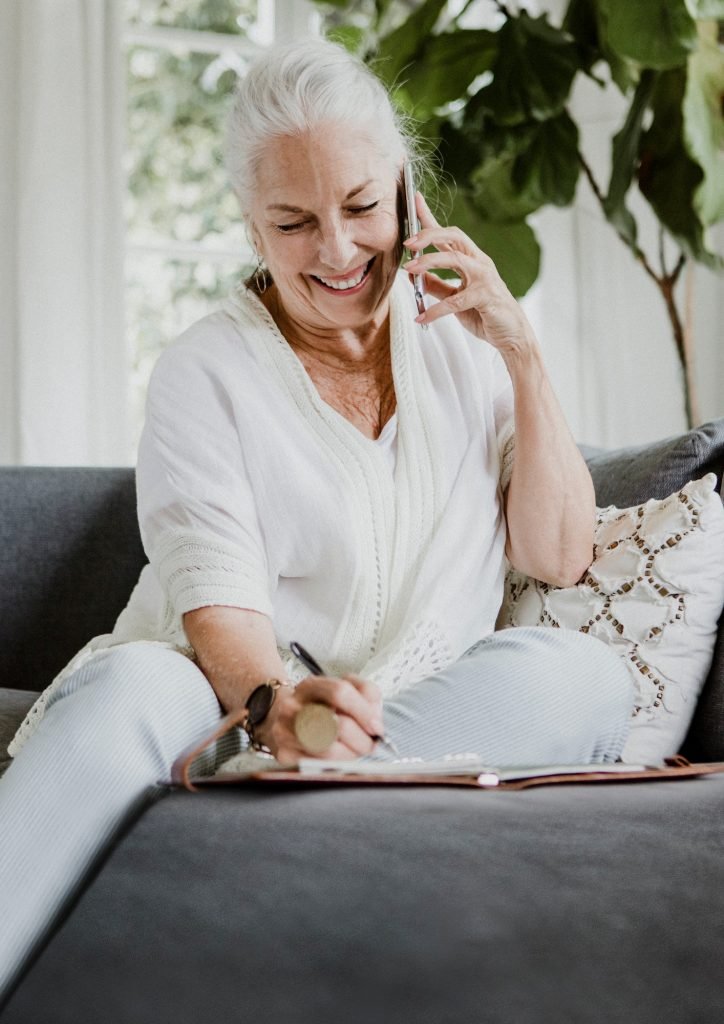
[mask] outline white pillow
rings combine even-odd
[[[507,575],[504,599],[497,626],[543,626],[576,629],[602,639],[621,655],[631,673],[636,687],[632,727],[621,758],[630,763],[654,763],[676,754],[686,734],[711,663],[719,619],[724,603],[724,506],[715,490],[716,476],[712,473],[664,499],[621,510],[613,506],[598,510],[593,563],[577,586],[559,589],[511,570]]]

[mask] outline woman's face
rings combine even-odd
[[[283,136],[269,141],[260,164],[251,219],[253,240],[270,271],[286,315],[305,328],[320,331],[360,327],[387,314],[387,299],[401,255],[397,206],[398,170],[380,154],[366,133],[332,123],[298,136]]]

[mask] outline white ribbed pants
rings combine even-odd
[[[60,918],[63,907],[79,892],[88,873],[147,805],[164,793],[171,766],[178,754],[213,730],[223,713],[213,690],[196,664],[175,651],[147,644],[127,644],[101,653],[70,676],[50,698],[44,717],[0,781],[0,998],[8,991]],[[593,763],[617,760],[626,740],[633,702],[632,683],[623,662],[601,642],[579,633],[543,628],[519,628],[493,634],[471,647],[456,663],[388,701],[384,705],[385,728],[403,756],[437,756],[447,753],[477,752],[491,764]],[[194,768],[208,773],[246,744],[238,729],[199,758]],[[379,745],[374,759],[391,756]]]

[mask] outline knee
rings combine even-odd
[[[92,704],[98,704],[105,714],[117,717],[127,713],[140,712],[147,720],[157,710],[161,713],[172,702],[191,700],[216,700],[215,695],[207,680],[196,664],[178,651],[148,643],[128,643],[100,652],[66,679],[49,701],[48,706],[56,700],[73,695]]]
[[[527,680],[535,680],[543,692],[553,692],[573,705],[585,708],[588,714],[596,715],[607,721],[611,719],[625,721],[630,716],[634,701],[633,682],[623,659],[610,647],[600,640],[575,630],[539,627],[517,627],[494,634],[506,648],[516,655],[521,665],[525,661]]]
[[[524,630],[532,635],[524,639],[531,647],[531,653],[539,667],[541,676],[550,679],[552,673],[559,689],[565,692],[569,700],[586,708],[588,713],[597,717],[601,722],[626,721],[630,716],[634,701],[633,681],[624,661],[616,651],[599,639],[575,630],[537,627]]]

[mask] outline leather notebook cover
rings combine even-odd
[[[578,766],[567,765],[502,768],[480,764],[473,758],[468,762],[464,758],[452,757],[435,761],[374,763],[368,762],[361,767],[354,761],[338,762],[304,759],[296,766],[280,766],[270,758],[271,765],[260,770],[222,771],[212,776],[191,776],[192,763],[206,747],[242,721],[245,711],[240,709],[224,717],[212,733],[182,753],[173,764],[171,783],[194,792],[210,786],[339,785],[414,785],[461,786],[492,790],[516,790],[546,785],[636,782],[683,779],[724,772],[724,762],[691,764],[681,756],[667,759],[662,766],[628,765],[624,763]]]

